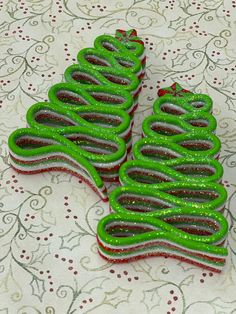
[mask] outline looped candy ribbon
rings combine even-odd
[[[126,159],[127,153],[131,148],[132,116],[138,105],[138,96],[141,90],[141,78],[145,72],[142,62],[145,57],[143,44],[136,42],[123,44],[115,37],[104,35],[98,37],[94,43],[94,48],[87,48],[80,51],[77,56],[78,64],[69,67],[65,73],[65,79],[69,82],[56,84],[50,88],[48,95],[50,103],[39,103],[32,106],[27,113],[27,122],[30,129],[18,129],[9,137],[9,146],[12,165],[18,171],[24,173],[35,173],[50,170],[62,170],[74,174],[83,179],[100,195],[103,200],[107,200],[106,191],[102,181],[117,181],[119,167]]]
[[[224,265],[227,254],[227,248],[218,245],[224,243],[228,228],[227,222],[222,215],[211,210],[194,210],[186,208],[177,208],[175,209],[164,209],[151,216],[136,214],[129,215],[121,214],[111,214],[103,218],[98,225],[97,239],[99,248],[99,252],[102,257],[112,262],[127,262],[151,256],[156,256],[171,257],[219,273]]]
[[[221,213],[224,209],[227,193],[223,186],[217,182],[221,181],[223,171],[222,167],[215,158],[219,156],[220,142],[217,136],[213,134],[216,128],[216,121],[210,114],[212,107],[212,100],[207,96],[187,93],[180,98],[165,94],[155,101],[153,109],[154,115],[147,117],[144,121],[142,127],[144,137],[136,142],[133,148],[133,154],[134,160],[128,161],[121,166],[119,173],[122,186],[113,190],[109,198],[111,210],[116,214],[110,214],[99,222],[98,229],[98,241],[99,251],[102,256],[110,261],[117,262],[123,262],[149,256],[170,256],[209,269],[220,272],[224,264],[227,253],[227,248],[223,247],[228,228],[227,221]]]
[[[153,105],[153,110],[154,114],[166,113],[169,115],[173,115],[183,119],[191,113],[195,114],[198,112],[206,112],[211,113],[213,104],[211,99],[208,95],[202,94],[194,94],[186,94],[183,98],[175,97],[172,95],[167,94],[161,97],[157,98]]]
[[[197,158],[186,157],[184,158],[179,158],[163,161],[162,163],[158,163],[152,160],[130,160],[123,164],[120,168],[119,173],[120,181],[122,185],[132,185],[136,184],[140,185],[155,186],[158,188],[162,182],[184,181],[185,182],[197,182],[201,181],[202,183],[209,182],[220,182],[223,174],[223,168],[221,164],[217,161],[208,157],[202,158],[201,157]]]
[[[173,208],[184,207],[191,209],[210,209],[219,211],[223,211],[227,195],[225,189],[219,184],[211,182],[202,183],[198,182],[187,182],[177,181],[175,182],[164,182],[157,184],[140,184],[135,182],[131,185],[119,187],[113,190],[110,195],[110,206],[111,210],[128,214],[130,212],[151,213],[151,215],[164,208],[170,208],[170,212]]]
[[[83,180],[84,173],[86,182],[90,179],[94,181],[95,185],[93,188],[101,196],[103,200],[107,200],[107,196],[101,192],[105,192],[101,178],[105,181],[112,181],[117,177],[117,173],[120,166],[124,161],[126,157],[126,146],[124,141],[117,136],[111,133],[104,133],[94,128],[89,129],[82,126],[64,128],[60,133],[45,129],[34,129],[28,128],[15,130],[9,137],[9,147],[12,166],[19,172],[27,174],[31,174],[51,170],[62,170],[76,175]],[[86,173],[80,170],[84,165],[86,169]]]
[[[208,134],[201,132],[196,135],[189,133],[183,134],[176,142],[163,139],[159,139],[157,135],[150,138],[143,138],[136,142],[133,147],[133,154],[135,158],[143,160],[147,160],[151,159],[160,162],[163,160],[169,160],[186,156],[193,157],[205,157],[218,158],[221,145],[220,140],[216,136],[212,134]]]
[[[118,136],[126,142],[128,152],[131,147],[131,128],[130,117],[124,110],[109,108],[105,106],[76,106],[72,112],[72,110],[68,110],[66,105],[62,106],[55,105],[52,103],[41,102],[31,106],[27,113],[26,118],[28,126],[35,129],[43,129],[63,134],[68,129],[76,131],[76,126],[82,126],[96,131],[94,132],[104,132],[104,130],[109,130],[109,132]]]

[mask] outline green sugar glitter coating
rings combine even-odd
[[[73,127],[64,128],[63,131],[61,129],[60,135],[50,130],[40,130],[28,128],[24,129],[19,129],[14,132],[15,135],[11,141],[9,142],[10,146],[9,146],[12,151],[13,146],[12,145],[17,136],[19,137],[23,135],[30,137],[41,137],[41,139],[56,139],[57,143],[65,146],[72,151],[76,152],[78,156],[82,156],[91,162],[102,163],[107,163],[116,161],[120,159],[125,155],[126,151],[126,147],[125,143],[122,139],[115,135],[111,133],[103,133],[98,130],[93,129],[89,129],[81,126],[77,126]],[[109,154],[98,154],[92,153],[80,147],[75,143],[79,144],[79,140],[73,142],[69,138],[69,136],[83,135],[88,136],[91,138],[103,140],[116,146],[116,151]],[[49,145],[45,147],[41,147],[32,149],[24,148],[26,149],[21,148],[17,149],[18,146],[15,143],[14,149],[15,154],[24,157],[29,157],[32,155],[36,155],[41,153],[41,149],[47,148],[47,153],[54,153],[55,145]],[[83,140],[81,144],[84,144]]]
[[[118,119],[120,123],[116,126],[109,126],[109,132],[115,134],[119,136],[123,133],[129,128],[130,124],[130,117],[125,111],[117,109],[109,108],[105,106],[86,106],[76,107],[73,111],[65,109],[64,107],[60,107],[51,103],[42,102],[32,105],[27,112],[26,117],[27,122],[30,128],[39,129],[51,130],[55,131],[60,134],[63,134],[67,128],[69,128],[76,131],[76,127],[79,126],[88,127],[86,128],[92,129],[96,132],[104,133],[104,127],[97,126],[95,121],[87,121],[86,118],[81,117],[80,115],[87,114],[94,114],[107,115]],[[67,126],[69,125],[61,126],[62,122],[60,120],[58,126],[48,125],[46,120],[41,123],[37,121],[37,116],[41,113],[54,115],[57,117],[63,119],[67,119],[69,123],[73,124],[75,125]]]
[[[215,132],[216,128],[216,122],[215,118],[211,115],[205,112],[195,112],[187,115],[183,118],[176,119],[176,117],[167,114],[159,113],[145,118],[142,125],[144,134],[151,137],[153,132],[156,133],[152,129],[159,125],[167,128],[171,126],[174,128],[172,132],[181,133],[188,133],[193,132],[191,133],[200,132]],[[195,122],[196,123],[207,124],[200,127],[190,124]],[[163,135],[168,134],[168,131],[163,131]],[[157,131],[158,136],[162,136],[162,133],[158,134]],[[171,136],[176,136],[175,134]]]
[[[116,40],[116,38],[106,35],[101,35],[96,38],[94,43],[94,47],[102,51],[107,52],[107,49],[103,46],[104,42],[107,43],[108,43],[113,46],[116,50],[118,52],[124,54],[126,54],[127,50],[125,49],[127,49],[132,52],[132,55],[137,56],[135,57],[140,58],[143,54],[145,49],[143,45],[139,43],[131,41],[121,42]]]
[[[79,52],[77,56],[78,63],[82,65],[84,67],[89,67],[99,72],[106,69],[106,67],[110,67],[117,68],[118,70],[123,68],[122,63],[126,63],[130,65],[130,66],[127,70],[134,74],[138,74],[142,69],[142,67],[139,59],[130,53],[127,54],[113,51],[112,53],[106,50],[102,51],[94,48],[86,48],[79,51]],[[101,60],[105,60],[104,64],[107,64],[105,65],[91,64],[88,60],[89,56],[93,56],[93,57]]]
[[[142,72],[143,68],[140,58],[144,57],[144,47],[142,43],[125,41],[125,44],[117,38],[103,34],[94,41],[94,48],[88,48],[81,50],[78,54],[78,63],[69,67],[65,72],[66,83],[59,83],[51,87],[48,93],[50,103],[37,103],[30,108],[27,113],[27,122],[30,129],[20,129],[14,132],[9,138],[9,146],[14,158],[14,163],[27,168],[27,162],[19,161],[16,157],[22,157],[29,161],[32,158],[39,156],[43,157],[48,154],[63,153],[80,165],[84,167],[98,188],[103,187],[103,183],[100,176],[104,174],[101,169],[97,171],[94,166],[100,168],[105,166],[110,167],[118,166],[123,162],[126,155],[126,144],[130,144],[131,119],[128,113],[132,114],[135,107],[134,98],[136,99],[140,91],[141,83],[138,77]],[[52,163],[59,160],[55,158],[47,162]],[[131,31],[132,36],[130,40],[134,40],[133,31]],[[118,171],[111,169],[111,174]],[[21,147],[16,143],[21,141]],[[79,74],[78,81],[75,77]],[[24,137],[29,139],[24,142]],[[36,137],[37,143],[33,143]],[[66,163],[62,158],[61,162]],[[34,160],[34,165],[38,164]]]
[[[205,209],[218,210],[223,207],[227,198],[226,190],[220,184],[209,182],[210,183],[176,182],[168,182],[166,183],[161,183],[155,186],[149,185],[142,185],[125,186],[119,187],[113,190],[110,195],[110,206],[112,210],[129,214],[129,206],[135,205],[136,203],[142,205],[142,207],[146,208],[144,215],[154,216],[161,208],[169,207],[171,212],[172,208],[183,207],[187,207],[193,209]],[[188,198],[187,192],[194,194],[195,191],[203,198],[201,203]],[[215,198],[207,198],[206,191],[209,191]],[[121,198],[123,203],[126,200],[128,206],[126,209],[121,203]],[[177,193],[182,192],[181,196],[172,195],[173,193]],[[152,208],[150,200],[153,200],[154,204]],[[135,196],[137,197],[138,201],[134,201]],[[143,215],[142,211],[139,215]],[[155,206],[155,199],[157,204]],[[205,197],[205,201],[203,201]]]
[[[202,251],[202,249],[205,245],[208,252],[215,253],[220,252],[220,254],[227,255],[227,249],[222,247],[206,245],[206,244],[216,244],[224,239],[228,228],[228,224],[225,218],[220,214],[216,212],[208,210],[199,211],[193,211],[186,208],[179,208],[172,211],[168,210],[164,210],[151,217],[145,216],[140,217],[140,214],[127,215],[120,213],[113,213],[103,218],[98,225],[98,230],[99,238],[106,243],[116,246],[127,246],[161,238],[165,239],[165,233],[169,233],[167,239],[184,246],[190,249],[196,249]],[[200,236],[187,233],[173,226],[169,223],[163,221],[168,218],[183,217],[187,216],[193,219],[204,217],[207,217],[217,225],[217,230],[215,230],[213,234],[205,236]],[[113,223],[118,220],[121,224],[121,226],[127,222],[139,224],[142,224],[147,227],[154,227],[154,231],[144,232],[135,236],[119,237],[112,236],[106,231],[108,223]]]
[[[97,85],[101,85],[105,86],[108,85],[114,88],[120,87],[121,86],[117,83],[111,81],[106,77],[113,76],[117,79],[119,78],[123,84],[121,89],[126,91],[131,92],[135,91],[138,87],[140,82],[136,76],[132,73],[122,68],[120,69],[109,67],[104,68],[104,67],[95,70],[87,66],[86,67],[80,64],[74,64],[67,68],[64,74],[67,82],[85,85],[85,86],[89,84],[86,80],[86,76],[93,78]],[[85,75],[84,81],[80,77],[82,76]],[[77,80],[75,75],[80,75],[79,77]]]
[[[192,95],[187,95],[183,97],[175,97],[171,95],[165,95],[161,97],[160,97],[154,102],[153,109],[154,114],[158,114],[162,113],[163,114],[162,106],[165,104],[172,104],[178,107],[184,111],[186,112],[181,115],[178,115],[178,118],[184,118],[184,116],[190,114],[188,113],[202,112],[206,112],[210,113],[212,110],[213,104],[212,99],[208,96],[204,94],[190,94]],[[201,103],[201,107],[196,107],[196,104],[200,105],[198,104]]]
[[[211,146],[207,151],[193,150],[183,147],[177,141],[176,143],[163,139],[159,139],[155,134],[153,138],[143,138],[136,142],[133,146],[133,154],[134,158],[141,160],[149,160],[153,158],[144,154],[145,149],[159,148],[166,149],[160,157],[160,159],[163,158],[163,160],[170,159],[172,158],[168,154],[169,151],[173,154],[173,159],[183,157],[213,157],[218,155],[220,150],[221,145],[220,141],[217,137],[212,134],[198,133],[198,135],[190,133],[187,133],[181,136],[186,140],[190,140],[199,139],[205,141]],[[158,160],[158,162],[162,162],[162,160]]]
[[[125,162],[119,170],[120,183],[124,186],[115,188],[111,193],[109,198],[111,211],[116,212],[105,217],[98,223],[98,239],[100,254],[106,256],[107,260],[117,261],[141,254],[160,251],[161,247],[154,246],[146,247],[145,242],[163,240],[175,245],[179,245],[182,249],[195,250],[197,254],[193,257],[190,252],[182,251],[180,255],[212,267],[223,267],[227,249],[222,246],[228,231],[228,223],[221,213],[227,198],[227,193],[224,187],[217,183],[222,179],[223,169],[220,163],[213,158],[219,155],[221,144],[219,138],[213,134],[216,128],[216,120],[210,113],[212,109],[212,100],[206,95],[196,95],[188,93],[182,97],[176,97],[166,94],[155,101],[153,108],[154,115],[147,117],[142,124],[144,138],[137,141],[133,147],[134,160]],[[205,235],[198,235],[187,231],[189,227],[210,232]],[[176,253],[176,249],[163,247],[170,255]],[[222,260],[211,260],[211,254],[218,256]],[[209,230],[212,223],[215,227],[213,231]],[[140,243],[141,247],[132,248]],[[209,259],[203,255],[208,254]],[[181,226],[186,229],[181,231]],[[192,168],[194,173],[190,174]]]
[[[97,107],[103,106],[120,109],[125,111],[129,111],[132,107],[133,103],[133,99],[130,93],[117,87],[103,86],[97,85],[99,86],[87,85],[83,86],[79,84],[65,83],[60,83],[53,85],[50,89],[48,93],[49,100],[55,105],[66,108],[72,111],[78,106],[88,106],[86,105]],[[98,101],[92,96],[97,93],[105,94],[105,95],[118,97],[120,99],[120,103],[116,103],[108,102],[107,103],[100,101]],[[73,93],[72,95],[76,97],[82,101],[74,100],[69,103],[65,96],[61,100],[58,96],[60,92],[63,95],[64,90],[69,96],[69,93]]]
[[[220,142],[218,138],[213,134],[208,132],[208,130],[203,130],[206,128],[201,128],[195,127],[184,121],[175,117],[164,115],[158,114],[160,115],[153,115],[148,117],[144,120],[142,125],[143,133],[146,137],[153,138],[164,139],[162,140],[172,141],[176,143],[190,139],[193,140],[205,139],[206,141],[208,140],[213,143],[214,146],[219,146]],[[210,123],[207,129],[210,129],[210,132],[214,130],[214,123]],[[163,130],[157,131],[156,132],[155,127],[164,128],[166,127],[167,131]],[[173,133],[168,134],[168,128],[173,127]]]
[[[137,160],[128,161],[121,165],[119,171],[119,175],[122,185],[138,185],[142,186],[145,185],[145,178],[148,180],[147,173],[149,174],[150,178],[150,184],[146,184],[148,186],[154,186],[158,187],[162,179],[168,181],[176,181],[195,182],[199,182],[200,179],[202,183],[203,182],[218,182],[221,180],[223,173],[223,168],[221,164],[216,160],[209,158],[196,158],[187,157],[183,158],[177,158],[173,160],[171,165],[168,165],[168,161],[166,162],[158,163],[153,161]],[[203,176],[203,174],[197,175],[191,175],[191,169],[189,174],[182,173],[178,171],[178,167],[181,169],[180,167],[192,166],[193,169],[196,164],[201,166],[197,166],[196,172],[200,172],[202,168],[207,174],[207,170],[213,173],[210,175]],[[130,173],[134,173],[132,177]],[[160,178],[158,181],[158,175]]]
[[[26,128],[25,128],[23,129],[19,129],[15,131],[9,136],[8,143],[9,148],[11,153],[13,153],[17,156],[24,157],[31,157],[38,156],[43,157],[46,155],[53,153],[63,153],[71,158],[77,163],[86,169],[96,184],[96,186],[100,188],[103,187],[103,183],[101,179],[96,170],[88,160],[81,155],[78,154],[77,147],[69,141],[63,137],[55,133],[48,131],[42,130],[44,131]],[[30,137],[28,136],[40,139],[44,139],[53,141],[51,145],[39,147],[28,149],[21,148],[17,143],[18,140],[23,137]]]

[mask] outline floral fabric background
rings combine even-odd
[[[236,2],[232,0],[179,0],[112,0],[1,0],[0,6],[0,207],[0,314],[16,314],[139,313],[189,313],[236,313],[236,141]],[[229,256],[223,274],[215,274],[171,259],[153,258],[122,265],[113,265],[98,257],[96,242],[96,228],[98,220],[108,213],[108,205],[101,202],[91,189],[74,177],[59,172],[27,176],[18,174],[10,168],[7,144],[8,135],[15,129],[26,125],[25,118],[27,108],[35,102],[46,100],[49,87],[62,80],[65,68],[76,61],[77,52],[82,48],[91,46],[95,37],[103,33],[114,34],[116,28],[130,29],[136,28],[145,41],[148,60],[139,109],[135,117],[134,141],[138,137],[142,120],[150,113],[158,88],[168,86],[177,80],[185,89],[208,94],[214,99],[214,114],[218,121],[217,133],[222,141],[221,161],[225,169],[224,182],[229,194],[226,213],[230,227],[228,239]]]

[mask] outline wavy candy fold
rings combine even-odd
[[[20,173],[30,174],[53,170],[65,171],[77,176],[89,184],[92,188],[104,201],[108,201],[106,189],[103,182],[115,181],[119,180],[118,172],[121,165],[126,159],[131,149],[131,138],[133,122],[133,115],[138,105],[138,96],[141,90],[141,82],[145,69],[145,51],[143,43],[132,39],[123,42],[116,36],[102,35],[95,39],[93,48],[86,48],[80,51],[77,57],[78,62],[65,70],[65,78],[67,82],[56,84],[48,91],[49,101],[35,104],[29,108],[26,118],[29,129],[18,129],[9,136],[9,147],[12,166]]]
[[[224,187],[220,184],[223,173],[223,168],[217,160],[220,149],[220,141],[214,133],[216,126],[216,119],[211,115],[212,107],[212,100],[206,95],[186,93],[183,97],[175,97],[167,94],[157,99],[153,107],[154,114],[146,118],[143,123],[143,138],[136,142],[133,148],[134,160],[128,161],[121,166],[119,173],[122,186],[112,191],[109,200],[112,213],[99,221],[97,238],[100,255],[111,262],[125,262],[151,256],[162,256],[175,258],[219,273],[226,262],[227,250],[224,245],[228,230],[228,224],[222,213],[227,197],[227,193]]]

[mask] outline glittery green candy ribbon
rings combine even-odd
[[[184,135],[185,141],[181,142],[174,142],[163,139],[158,139],[157,137],[149,138],[143,138],[136,142],[133,146],[133,154],[134,158],[142,160],[153,160],[162,163],[167,161],[171,163],[173,159],[185,157],[198,158],[202,158],[207,157],[214,158],[218,157],[221,145],[219,139],[211,134],[200,133],[198,139],[193,140],[192,135],[188,133]]]
[[[42,102],[43,103],[38,103],[30,107],[27,113],[26,118],[29,127],[42,130],[52,130],[60,134],[62,134],[69,130],[76,132],[77,126],[82,126],[94,130],[94,132],[104,133],[104,131],[109,130],[109,132],[123,138],[127,144],[127,146],[131,144],[131,134],[130,117],[125,111],[107,107],[109,106],[77,106],[73,108],[73,111],[68,109],[66,104],[59,106],[57,104]]]
[[[129,113],[132,111],[134,104],[132,97],[128,92],[118,88],[103,86],[96,86],[90,85],[82,86],[78,84],[64,83],[60,83],[52,86],[48,93],[49,100],[54,104],[58,106],[62,107],[68,110],[74,111],[79,106],[91,106],[99,108],[100,106],[110,108],[118,109],[123,110]]]
[[[133,215],[117,214],[111,214],[102,219],[98,225],[98,238],[99,252],[101,256],[109,261],[116,262],[127,262],[151,256],[158,256],[171,257],[219,273],[224,265],[227,254],[227,249],[219,245],[225,238],[228,227],[227,222],[222,215],[211,210],[192,210],[190,211],[186,208],[176,208],[178,209],[165,210],[159,211],[156,215],[151,217],[134,213]],[[205,235],[198,235],[199,230]]]
[[[124,262],[150,256],[169,256],[212,270],[220,272],[225,262],[227,250],[223,245],[228,229],[227,221],[222,214],[227,197],[226,191],[222,185],[216,182],[221,182],[223,171],[221,164],[213,158],[218,157],[221,145],[218,137],[213,134],[216,128],[216,120],[209,114],[212,110],[212,100],[206,95],[196,95],[186,92],[181,97],[171,95],[167,93],[155,101],[153,108],[154,115],[147,117],[144,121],[142,126],[144,138],[137,141],[133,147],[134,160],[125,162],[119,170],[120,181],[123,186],[113,190],[109,198],[111,210],[116,213],[107,216],[98,223],[98,241],[100,254],[106,259],[116,262]]]
[[[161,163],[150,160],[136,160],[128,161],[122,165],[119,171],[120,182],[124,185],[141,185],[150,186],[157,188],[164,182],[182,181],[187,182],[220,182],[223,174],[223,168],[221,164],[214,159],[208,158],[196,158],[187,157],[183,158],[178,158],[164,161]]]
[[[30,108],[27,113],[27,123],[30,128],[16,130],[9,138],[9,146],[12,165],[17,171],[24,173],[36,173],[49,170],[60,170],[68,172],[86,181],[98,194],[103,200],[107,200],[106,190],[102,181],[116,181],[118,177],[118,171],[120,166],[126,159],[127,150],[131,150],[131,139],[132,123],[131,118],[138,105],[138,96],[141,90],[141,79],[144,73],[142,62],[144,55],[144,46],[140,43],[124,44],[115,37],[104,35],[97,38],[94,43],[94,48],[88,48],[81,50],[78,54],[78,63],[69,67],[65,72],[66,83],[59,83],[51,87],[48,94],[50,103],[37,103]]]
[[[39,172],[43,169],[46,170],[46,166],[52,168],[50,163],[56,161],[55,170],[64,170],[66,164],[72,163],[73,166],[81,160],[86,159],[92,167],[87,169],[96,168],[92,171],[97,171],[97,175],[106,181],[113,181],[117,176],[117,172],[120,166],[124,161],[126,157],[126,146],[124,140],[113,134],[108,132],[104,133],[100,130],[94,127],[89,129],[86,127],[80,126],[72,127],[63,128],[58,132],[54,132],[46,128],[38,129],[17,129],[9,139],[9,148],[13,167],[24,173],[30,173]],[[71,155],[64,156],[68,152],[74,152],[77,157],[71,161]],[[58,154],[60,151],[59,145],[67,147],[63,150],[63,157]],[[34,158],[37,168],[30,160],[31,153]],[[67,171],[76,174],[76,172],[70,169]],[[82,177],[82,173],[78,173],[78,177]],[[91,173],[91,178],[94,178],[94,173]],[[50,156],[44,156],[45,152]],[[78,170],[80,167],[78,163]]]
[[[143,45],[137,42],[128,41],[124,43],[118,39],[107,35],[101,35],[95,39],[94,48],[85,48],[78,53],[77,59],[79,64],[70,66],[65,72],[65,77],[68,82],[78,83],[84,87],[87,85],[101,85],[107,88],[107,93],[112,88],[122,87],[123,90],[130,92],[135,100],[141,91],[141,80],[144,75],[144,66],[142,66],[145,55],[145,50]]]
[[[208,96],[204,94],[194,94],[185,94],[185,96],[180,98],[174,96],[170,94],[167,94],[163,96],[158,98],[154,103],[153,108],[153,112],[156,114],[161,114],[165,113],[176,116],[176,115],[180,118],[184,119],[189,116],[189,114],[200,112],[206,112],[211,113],[213,104],[212,99]]]

